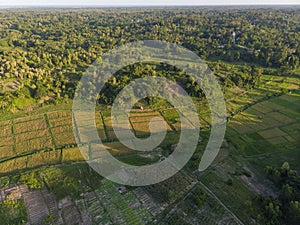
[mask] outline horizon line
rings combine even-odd
[[[152,4],[146,5],[136,5],[132,4],[126,5],[127,4],[113,5],[101,5],[95,4],[81,5],[77,4],[73,5],[67,4],[55,4],[31,5],[25,5],[27,4],[21,5],[1,5],[0,3],[0,7],[46,7],[44,6],[51,7],[100,7],[188,7],[215,6],[300,6],[300,4],[278,3],[265,3],[259,4],[261,3],[251,4],[242,3],[240,4],[211,4],[187,5],[183,5],[177,4],[179,5],[150,5]]]

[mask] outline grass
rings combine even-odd
[[[74,162],[81,161],[85,160],[80,151],[79,148],[75,147],[77,148],[67,148],[62,150],[62,160],[63,164],[65,162]]]
[[[8,145],[6,146],[0,146],[0,160],[6,158],[13,157],[15,155],[14,150],[14,149],[13,145]]]
[[[46,137],[50,138],[50,134],[48,129],[43,129],[45,130],[35,130],[24,133],[16,134],[15,137],[17,143],[30,140],[32,139],[41,138],[46,136]]]
[[[241,180],[234,176],[229,176],[225,177],[220,175],[217,171],[209,171],[211,172],[205,174],[205,175],[201,176],[200,180],[206,185],[207,185],[209,189],[213,190],[214,194],[220,198],[225,203],[227,207],[231,210],[243,221],[248,223],[250,222],[249,217],[249,210],[246,204],[247,201],[250,202],[255,195]],[[226,182],[229,177],[232,179],[232,185],[228,185]]]
[[[69,195],[75,198],[79,198],[81,193],[89,191],[99,186],[102,179],[97,173],[90,169],[88,165],[84,163],[80,164],[72,165],[64,165],[57,167],[48,167],[39,169],[38,172],[40,175],[40,179],[43,179],[48,189],[54,193],[58,199],[60,199]]]
[[[50,136],[43,136],[43,137],[32,139],[31,139],[21,142],[16,143],[16,153],[19,154],[33,151],[45,149],[52,149],[53,147],[52,141]]]
[[[276,127],[277,128],[274,128],[258,132],[261,136],[265,138],[265,139],[279,137],[284,136],[288,135],[287,134],[283,132],[283,131]]]
[[[191,183],[192,181],[191,179],[180,172],[178,172],[173,176],[166,180],[162,182],[144,187],[144,188],[151,196],[156,202],[161,203],[165,203],[173,200],[178,197],[179,197],[180,193],[181,192],[185,190]]]
[[[23,133],[35,130],[42,130],[47,129],[47,125],[44,119],[38,119],[40,120],[29,121],[17,123],[14,123],[14,130],[16,134]]]
[[[9,201],[0,202],[0,219],[1,217],[0,223],[1,225],[14,224],[26,224],[27,222],[27,212],[24,200],[20,199],[21,200],[7,200]]]
[[[171,131],[172,129],[164,119],[159,113],[160,112],[148,112],[144,113],[140,112],[142,113],[131,113],[130,116],[130,121],[134,130],[136,135],[139,136],[143,136],[150,135],[150,131],[149,126],[151,120],[153,130],[156,132],[160,132],[164,130],[165,129],[167,129],[167,131]],[[165,127],[162,121],[165,121]]]
[[[198,221],[204,224],[238,224],[229,213],[225,210],[223,206],[218,203],[206,190],[199,185],[196,185],[194,189],[181,201],[177,204],[177,210],[173,210],[170,216],[163,218],[163,224],[194,224],[194,221]]]
[[[172,108],[170,109],[164,110],[161,112],[164,117],[167,121],[174,129],[178,131],[181,128],[179,115],[176,109]]]

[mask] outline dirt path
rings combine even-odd
[[[243,225],[244,225],[244,223],[225,205],[223,203],[208,187],[200,181],[198,183],[209,193],[213,196],[222,207],[224,207],[225,210],[228,211],[228,212],[235,220],[238,224]]]

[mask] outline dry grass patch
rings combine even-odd
[[[263,131],[258,132],[258,134],[265,138],[266,139],[276,137],[286,136],[287,134],[278,128],[277,127],[275,128]]]
[[[56,112],[51,112],[47,114],[49,119],[63,118],[67,117],[72,118],[72,111],[54,111]]]
[[[7,146],[0,146],[0,159],[1,159],[14,156],[15,155],[13,146],[11,145]]]
[[[49,129],[44,129],[46,130],[31,131],[26,133],[22,133],[15,135],[16,141],[16,143],[32,139],[40,138],[46,136],[50,137],[50,134],[48,130]]]
[[[73,118],[69,118],[63,117],[65,118],[61,118],[49,119],[50,127],[53,128],[51,127],[67,126],[73,126],[72,119]]]
[[[71,133],[53,133],[53,138],[54,136],[55,142],[57,147],[63,147],[61,146],[76,144],[76,142],[75,137],[73,132]]]
[[[56,164],[60,163],[60,151],[50,151],[46,152],[42,152],[30,155],[27,160],[27,167],[30,168],[45,165]]]
[[[73,131],[73,127],[71,126],[61,126],[57,127],[51,128],[53,134],[68,133],[72,133]]]
[[[20,123],[32,121],[37,120],[43,120],[44,118],[44,116],[42,115],[33,115],[35,116],[30,116],[18,118],[14,119],[15,124],[16,123]]]
[[[0,163],[0,173],[8,173],[10,172],[19,170],[24,169],[27,167],[27,157],[20,157],[15,159],[6,161],[2,163]]]
[[[287,143],[287,139],[283,138],[285,137],[278,136],[280,137],[276,137],[267,139],[268,142],[274,145]]]
[[[0,146],[5,146],[14,145],[13,137],[11,136],[7,136],[9,137],[0,138]]]
[[[268,116],[278,121],[282,124],[286,124],[294,122],[295,120],[289,117],[284,114],[277,112],[272,112],[268,114]]]
[[[77,148],[71,148],[63,149],[62,152],[62,162],[66,162],[79,161],[84,161],[85,159],[81,153],[79,149],[79,148],[75,147]]]
[[[40,120],[29,121],[20,123],[16,123],[14,126],[14,130],[15,134],[23,133],[28,132],[35,130],[42,130],[47,129],[47,125],[45,120],[43,119],[44,120],[38,119]]]
[[[16,153],[19,154],[36,150],[48,149],[53,148],[52,141],[50,137],[51,136],[46,136],[36,139],[32,139],[25,141],[16,143]]]
[[[1,127],[0,128],[0,138],[3,137],[11,136],[12,134],[12,126],[10,125],[5,125]]]

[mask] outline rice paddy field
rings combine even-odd
[[[263,76],[262,85],[258,88],[250,90],[244,90],[240,88],[230,88],[224,93],[228,114],[228,124],[224,142],[217,158],[212,166],[206,171],[200,174],[193,173],[198,167],[210,130],[210,111],[206,102],[196,104],[199,115],[201,140],[195,153],[183,172],[178,174],[165,182],[139,190],[137,195],[130,192],[124,196],[122,202],[118,202],[119,197],[115,190],[118,186],[108,181],[102,181],[102,187],[95,190],[95,196],[79,206],[94,216],[94,222],[106,223],[113,220],[109,215],[99,218],[95,215],[108,209],[114,210],[112,214],[120,216],[122,222],[133,224],[150,221],[159,213],[155,208],[164,208],[164,204],[174,204],[176,210],[172,211],[166,210],[167,214],[160,224],[180,224],[183,218],[190,217],[190,224],[195,216],[208,224],[238,224],[237,219],[232,216],[231,211],[242,221],[247,224],[251,224],[249,208],[255,208],[250,202],[257,194],[266,193],[272,193],[277,191],[265,186],[264,170],[266,166],[279,166],[287,160],[293,168],[299,169],[300,161],[299,143],[300,115],[299,108],[300,98],[296,90],[299,86],[298,80],[293,78],[267,75]],[[118,159],[128,164],[141,165],[158,162],[170,154],[172,145],[176,144],[182,128],[179,115],[176,109],[172,108],[133,110],[127,115],[119,111],[112,119],[110,109],[98,109],[95,114],[95,124],[99,136],[89,135],[89,126],[78,126],[78,120],[72,121],[72,111],[64,109],[4,120],[0,121],[0,174],[4,175],[40,167],[56,165],[58,167],[80,163],[87,159],[93,159],[101,157],[101,152],[97,151],[97,139],[100,138],[107,149]],[[119,142],[112,124],[114,119],[119,125],[115,128],[121,135],[127,127],[135,136],[143,139],[149,137],[150,133],[149,125],[150,120],[154,129],[159,133],[164,126],[168,133],[156,152],[152,154],[136,153],[131,149]],[[67,192],[80,185],[74,181],[75,186],[59,188],[55,182],[46,181],[59,197],[64,196]],[[136,210],[140,210],[143,216],[137,216],[127,202],[135,203],[138,196],[146,201],[150,201],[149,206],[137,206]],[[80,140],[85,152],[84,158],[77,145],[75,139],[74,128],[80,133],[84,132],[88,136],[80,136]],[[198,184],[181,199],[182,191],[189,188],[194,178],[198,180],[205,186]],[[80,124],[89,123],[91,119],[84,112],[77,115],[80,120]],[[107,198],[101,207],[96,208],[99,199],[103,197]],[[289,92],[282,92],[282,88],[292,90]],[[226,204],[226,209],[217,199]],[[205,187],[213,191],[213,193],[208,192]],[[196,204],[200,207],[190,207]]]
[[[76,145],[74,128],[77,128],[79,133],[84,132],[88,137],[81,135],[80,142],[86,145],[88,155],[92,154],[88,157],[98,158],[97,153],[90,150],[88,141],[96,141],[99,137],[106,147],[112,154],[119,155],[126,154],[133,151],[119,142],[112,126],[111,110],[99,111],[95,112],[95,122],[98,134],[96,137],[89,133],[88,127],[83,126],[85,122],[90,122],[91,118],[87,118],[84,112],[78,115],[81,125],[78,129],[75,122],[72,121],[72,111],[68,110],[61,110],[41,114],[13,119],[4,121],[0,121],[0,155],[1,173],[6,173],[22,169],[26,169],[44,165],[48,165],[72,162],[80,161],[84,159]],[[179,115],[175,109],[163,110],[165,111],[136,110],[128,114],[128,121],[124,121],[124,114],[117,113],[115,117],[118,124],[116,129],[122,134],[123,130],[129,122],[129,128],[132,133],[138,137],[143,138],[150,136],[149,122],[153,123],[151,128],[158,132],[165,128],[168,134],[162,144],[167,145],[173,144],[181,129]],[[137,157],[141,160],[145,156],[129,156],[124,158],[125,161],[134,161]],[[202,120],[207,126],[208,124]]]
[[[300,101],[298,96],[288,95],[283,95],[271,99],[267,101],[261,102],[249,108],[243,112],[233,117],[229,124],[230,128],[234,131],[229,135],[232,139],[232,143],[236,144],[245,156],[249,156],[282,150],[295,149],[299,144],[299,132],[300,120],[299,105]],[[237,135],[238,132],[241,135]]]
[[[62,110],[36,115],[18,118],[4,121],[0,121],[1,132],[0,133],[0,162],[2,162],[2,172],[9,172],[12,168],[29,168],[36,166],[81,160],[80,151],[75,147],[76,143],[73,129],[72,114],[71,110]],[[283,147],[286,149],[293,149],[299,142],[299,123],[300,114],[298,108],[300,102],[298,96],[292,95],[280,95],[257,103],[249,107],[245,110],[231,117],[227,131],[228,140],[232,142],[240,151],[245,156],[251,156],[279,150]],[[118,128],[121,135],[129,120],[129,128],[133,134],[141,138],[150,136],[149,124],[151,120],[153,127],[159,130],[163,125],[168,132],[168,137],[165,138],[164,143],[172,144],[172,135],[180,134],[180,130],[182,129],[178,112],[173,108],[158,111],[140,110],[131,111],[128,117],[128,121],[124,121],[124,114],[116,114],[116,120],[119,126]],[[112,120],[110,110],[97,111],[95,115],[95,124],[99,135],[93,139],[100,138],[111,152],[116,155],[131,152],[131,149],[119,143],[112,126]],[[199,116],[201,128],[208,129],[210,125],[205,116]],[[84,118],[84,112],[81,120],[88,120],[91,118]],[[82,126],[78,132],[83,131],[86,127]],[[201,112],[207,111],[205,107],[202,107]],[[82,138],[81,143],[88,142]],[[13,167],[7,166],[10,165],[16,165]]]

